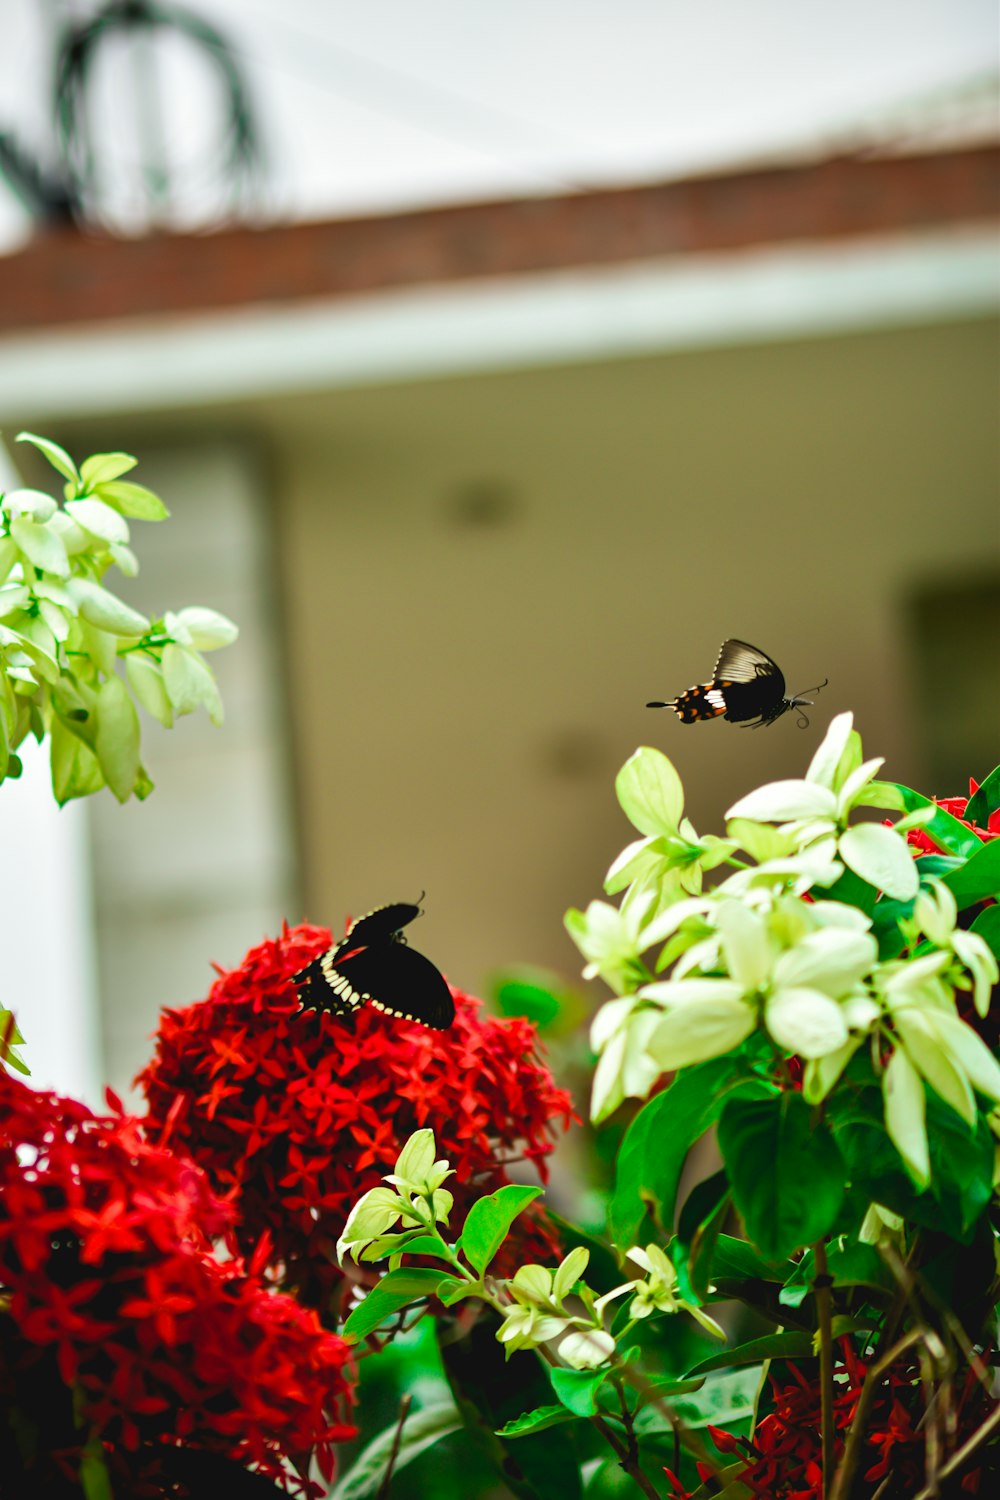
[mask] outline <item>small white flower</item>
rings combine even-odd
[[[883,762],[881,758],[861,762],[860,739],[852,727],[852,714],[836,715],[803,780],[786,780],[768,784],[740,799],[730,808],[726,818],[785,825],[794,835],[796,849],[830,861],[835,855],[864,880],[895,899],[906,900],[915,896],[920,882],[905,839],[895,830],[873,822],[848,826],[851,813],[860,806],[900,808],[898,792],[873,781]]]
[[[569,1326],[569,1319],[543,1314],[532,1307],[518,1304],[508,1311],[501,1326],[497,1331],[496,1338],[504,1344],[507,1355],[517,1350],[537,1347],[555,1337]]]
[[[580,1370],[588,1370],[595,1369],[609,1360],[615,1352],[615,1339],[603,1329],[592,1328],[571,1333],[562,1340],[558,1347],[558,1352],[562,1360],[573,1368]]]

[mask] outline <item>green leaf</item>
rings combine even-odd
[[[874,1079],[854,1088],[835,1091],[827,1100],[827,1110],[854,1187],[868,1201],[876,1201],[903,1217],[968,1245],[984,1211],[992,1200],[995,1143],[985,1120],[979,1115],[973,1130],[931,1091],[926,1094],[926,1118],[932,1180],[927,1191],[916,1192],[885,1129],[882,1090]],[[870,1065],[859,1053],[859,1069]]]
[[[763,1100],[730,1099],[719,1120],[718,1139],[735,1198],[749,1237],[765,1256],[780,1258],[827,1235],[835,1220],[845,1192],[846,1168],[830,1129],[816,1118],[800,1094],[788,1093]]]
[[[503,1016],[522,1016],[533,1021],[541,1028],[548,1026],[560,1013],[561,1001],[556,990],[547,983],[543,983],[526,974],[507,971],[496,980],[494,992],[496,1005]]]
[[[879,945],[879,959],[884,962],[898,956],[906,945],[906,937],[899,926],[900,922],[912,918],[914,900],[902,902],[883,898],[876,902],[872,914],[872,931]]]
[[[874,1246],[846,1239],[843,1244],[832,1243],[828,1250],[828,1273],[838,1288],[854,1288],[860,1286],[880,1294],[892,1294],[896,1289],[896,1284],[883,1259]],[[815,1270],[815,1257],[811,1249],[805,1252],[793,1270],[779,1296],[779,1301],[782,1306],[798,1307],[806,1297],[812,1295]]]
[[[140,729],[137,711],[122,679],[111,675],[99,688],[96,705],[96,750],[101,769],[109,787],[120,802],[125,802],[133,790],[139,770]]]
[[[68,502],[64,512],[86,532],[107,544],[128,542],[129,536],[128,524],[115,509],[94,496]]]
[[[481,1282],[472,1282],[456,1277],[444,1275],[436,1293],[443,1306],[451,1307],[468,1297],[482,1296],[483,1286]]]
[[[813,1342],[811,1333],[795,1331],[767,1334],[713,1355],[699,1362],[686,1373],[694,1378],[718,1369],[728,1369],[736,1366],[758,1364],[767,1359],[787,1359],[808,1358],[813,1356]]]
[[[650,836],[676,832],[683,809],[683,789],[678,774],[670,761],[660,750],[640,746],[629,759],[616,778],[616,791],[619,802],[627,817],[641,833]]]
[[[162,664],[166,689],[175,712],[179,716],[193,712],[204,702],[212,722],[218,725],[222,717],[222,705],[213,674],[197,653],[184,647],[172,643],[163,648]]]
[[[564,1252],[568,1253],[575,1248],[587,1249],[589,1256],[586,1277],[587,1285],[598,1294],[603,1294],[622,1283],[622,1275],[618,1260],[609,1248],[607,1241],[587,1231],[577,1224],[565,1218],[547,1204],[546,1217],[555,1227]]]
[[[149,631],[150,623],[147,618],[131,608],[109,591],[89,579],[71,578],[67,585],[67,589],[77,606],[81,617],[89,623],[114,635],[129,639],[138,639]]]
[[[412,1238],[407,1240],[401,1248],[406,1255],[414,1254],[431,1255],[446,1257],[447,1247],[441,1236],[432,1232],[419,1232]]]
[[[95,1432],[89,1439],[82,1451],[79,1472],[80,1484],[85,1500],[114,1500],[103,1444]]]
[[[953,871],[944,877],[944,882],[952,892],[960,911],[986,898],[1000,895],[1000,839],[994,839],[987,843],[977,842],[977,850],[961,868]]]
[[[525,1207],[541,1194],[541,1188],[510,1184],[477,1201],[468,1213],[458,1246],[475,1269],[482,1275],[505,1239],[512,1222]]]
[[[668,1401],[672,1412],[690,1429],[699,1429],[711,1424],[728,1427],[753,1415],[760,1378],[759,1369],[754,1366],[734,1368],[707,1380],[703,1377],[676,1383],[677,1394],[673,1395],[666,1386],[660,1394]],[[672,1432],[672,1423],[658,1408],[646,1406],[637,1419],[636,1430],[641,1434],[651,1435],[660,1432]]]
[[[37,523],[26,518],[16,517],[10,521],[9,533],[26,559],[36,567],[62,577],[68,576],[70,570],[64,542],[58,532],[50,524]]]
[[[445,1401],[411,1412],[403,1423],[392,1471],[398,1473],[423,1452],[446,1437],[462,1429],[462,1417],[452,1401]],[[399,1424],[394,1423],[369,1442],[348,1470],[338,1481],[330,1493],[329,1500],[367,1500],[378,1492],[383,1484],[395,1446]]]
[[[30,1069],[16,1053],[15,1048],[24,1043],[24,1038],[20,1032],[12,1011],[0,1007],[0,1062],[4,1063],[25,1075],[30,1076]]]
[[[156,522],[167,518],[170,513],[157,495],[144,486],[128,481],[101,482],[93,487],[93,494],[129,518]]]
[[[913,857],[903,837],[883,825],[869,822],[854,824],[843,833],[838,842],[838,853],[848,867],[869,884],[895,899],[905,900],[916,896],[919,880]]]
[[[567,1410],[577,1416],[592,1416],[597,1410],[596,1393],[610,1372],[608,1367],[594,1371],[585,1371],[554,1367],[549,1367],[549,1377],[554,1391],[558,1399]]]
[[[522,1436],[575,1420],[576,1414],[562,1405],[547,1405],[535,1409],[507,1423],[501,1428],[497,1429],[497,1436],[511,1438]]]
[[[783,1284],[795,1264],[787,1260],[770,1260],[760,1255],[758,1251],[745,1240],[725,1234],[719,1234],[712,1259],[712,1275],[715,1280],[752,1279]]]
[[[80,474],[89,491],[97,486],[117,479],[121,475],[136,467],[137,459],[131,455],[120,452],[113,452],[92,455],[81,463]]]
[[[54,717],[50,733],[50,762],[54,797],[60,805],[65,805],[69,800],[88,795],[104,787],[104,777],[96,756],[78,735],[68,728],[61,718]]]
[[[688,1272],[691,1285],[699,1298],[705,1298],[708,1294],[716,1245],[731,1205],[731,1193],[725,1192],[697,1228],[691,1241],[688,1259]]]
[[[68,480],[76,481],[79,477],[75,464],[66,451],[53,441],[23,430],[17,436],[16,441],[30,443],[45,457],[52,466]]]
[[[83,619],[77,618],[70,643],[71,650],[83,650],[104,675],[111,675],[115,670],[117,659],[118,637],[94,625]]]
[[[690,1147],[714,1124],[728,1098],[764,1095],[770,1090],[760,1079],[739,1075],[739,1063],[725,1056],[681,1070],[668,1088],[647,1102],[629,1125],[619,1150],[614,1191],[609,1208],[609,1220],[615,1240],[624,1247],[635,1243],[650,1203],[664,1228],[672,1227],[678,1182]]]
[[[8,576],[18,558],[18,548],[13,539],[8,536],[0,536],[0,584],[2,584]]]
[[[878,908],[876,888],[849,869],[845,869],[836,882],[825,891],[825,898],[856,907],[869,916]]]
[[[174,721],[173,711],[159,664],[140,652],[131,652],[125,656],[125,670],[132,690],[141,706],[165,727],[170,728]]]
[[[214,610],[200,606],[188,606],[175,614],[168,614],[166,618],[167,629],[172,633],[176,626],[181,633],[176,637],[184,644],[190,644],[201,652],[218,649],[234,642],[239,636],[238,627],[229,618]]]
[[[1000,905],[995,904],[986,908],[977,916],[970,929],[974,933],[983,939],[997,958],[1000,960]]]
[[[460,1330],[438,1323],[437,1334],[445,1371],[466,1424],[468,1435],[488,1458],[502,1483],[521,1500],[579,1500],[581,1490],[574,1424],[526,1434],[511,1442],[497,1436],[497,1430],[526,1412],[552,1402],[551,1385],[536,1354],[518,1351],[507,1359],[495,1335],[501,1320],[493,1310],[485,1307],[472,1325]]]
[[[927,797],[901,784],[889,783],[900,793],[906,813],[919,809],[933,808],[932,816],[923,826],[926,833],[946,852],[967,857],[973,855],[982,845],[981,840],[958,820]]]
[[[965,819],[986,829],[990,815],[1000,807],[1000,766],[997,766],[986,778],[973,796],[969,799],[965,812]]]
[[[377,1328],[394,1313],[414,1302],[435,1294],[444,1274],[439,1270],[413,1267],[390,1271],[366,1296],[362,1304],[349,1315],[342,1331],[346,1337],[361,1339]]]

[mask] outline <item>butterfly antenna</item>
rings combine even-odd
[[[828,678],[821,683],[807,689],[803,690],[803,693],[798,693],[794,696],[797,698],[803,696],[804,692],[818,692],[827,686],[829,682]]]

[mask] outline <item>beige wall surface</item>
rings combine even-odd
[[[561,927],[563,910],[600,894],[602,875],[631,832],[614,799],[613,775],[638,743],[660,745],[677,763],[697,830],[721,832],[725,807],[760,781],[802,773],[833,712],[853,708],[869,755],[885,754],[888,774],[943,795],[1000,760],[1000,647],[981,623],[995,617],[1000,557],[996,431],[996,331],[991,319],[971,320],[339,391],[61,425],[54,435],[76,448],[124,447],[140,454],[222,438],[241,447],[269,502],[260,538],[262,577],[280,584],[275,619],[287,680],[270,692],[269,733],[292,742],[278,757],[289,770],[298,826],[290,840],[274,833],[271,889],[304,893],[290,917],[338,924],[380,902],[428,894],[413,940],[457,982],[474,989],[504,963],[544,963],[576,976],[581,962]],[[793,691],[830,677],[806,731],[790,715],[756,733],[719,721],[688,727],[643,705],[708,677],[725,635],[746,637],[776,657]],[[917,630],[919,598],[955,589],[947,648],[932,651]],[[163,594],[228,606],[210,580],[175,576]],[[248,629],[220,668],[269,671],[252,653],[257,631]],[[219,583],[226,582],[225,537],[211,536]],[[197,504],[197,452],[184,464],[190,503]],[[239,959],[216,943],[189,962]],[[213,743],[247,733],[236,711]],[[945,746],[951,779],[928,782]],[[285,862],[297,846],[302,868],[292,875]]]
[[[427,890],[426,916],[414,938],[458,982],[476,988],[491,968],[511,961],[546,962],[574,974],[579,962],[560,925],[564,908],[598,895],[606,866],[631,835],[613,797],[613,775],[637,743],[660,745],[678,764],[698,831],[721,831],[725,807],[759,781],[802,773],[833,712],[853,708],[868,754],[885,754],[887,773],[944,795],[963,786],[927,786],[929,715],[947,718],[959,683],[978,693],[978,713],[963,712],[971,753],[996,752],[966,769],[982,776],[1000,756],[998,641],[980,641],[930,683],[912,618],[915,595],[968,579],[995,591],[1000,552],[995,424],[996,333],[991,321],[978,321],[379,388],[278,402],[259,414],[274,442],[274,515],[283,562],[296,789],[309,915],[336,924],[344,914]],[[789,716],[756,733],[720,721],[688,727],[643,705],[708,677],[724,636],[749,638],[777,658],[793,691],[830,677],[806,732]]]

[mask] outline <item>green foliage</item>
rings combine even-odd
[[[961,867],[952,871],[944,877],[944,882],[951,891],[961,911],[983,900],[1000,895],[1000,840],[994,840],[989,843],[980,845]]]
[[[619,1151],[614,1192],[609,1209],[611,1230],[620,1244],[635,1243],[648,1210],[661,1226],[672,1227],[678,1183],[691,1146],[716,1122],[730,1096],[766,1094],[767,1084],[748,1074],[742,1076],[739,1062],[727,1056],[680,1070],[668,1088],[644,1105],[628,1128]]]
[[[420,1299],[434,1295],[445,1279],[440,1271],[424,1268],[408,1268],[389,1271],[349,1316],[344,1325],[344,1336],[360,1340],[373,1332],[394,1313]]]
[[[800,1094],[790,1092],[764,1100],[729,1100],[719,1121],[719,1141],[736,1203],[743,1218],[750,1239],[766,1258],[781,1258],[828,1235],[834,1224],[844,1195],[846,1172],[842,1155],[828,1127],[817,1118]]]
[[[967,803],[965,816],[968,821],[983,828],[987,826],[990,815],[1000,807],[1000,766],[997,766],[986,778]]]
[[[384,1429],[365,1448],[334,1486],[329,1500],[369,1500],[381,1491],[391,1460],[393,1475],[403,1470],[426,1450],[462,1428],[462,1419],[453,1402],[445,1401],[410,1412],[402,1424]]]
[[[513,1221],[540,1193],[541,1188],[507,1185],[476,1202],[467,1216],[459,1246],[471,1265],[481,1274],[485,1271],[501,1246]]]
[[[214,676],[201,654],[236,640],[236,626],[214,611],[194,606],[150,620],[124,602],[102,581],[113,566],[125,577],[134,577],[139,565],[130,548],[129,520],[160,521],[169,515],[161,500],[146,487],[121,478],[137,461],[123,452],[93,455],[78,467],[67,453],[51,440],[23,432],[18,439],[34,446],[64,480],[62,502],[39,490],[20,488],[0,496],[0,780],[20,775],[21,763],[16,751],[30,732],[41,742],[48,735],[53,792],[60,804],[107,787],[119,801],[147,796],[153,786],[142,764],[139,707],[167,728],[180,716],[204,706],[214,724],[222,723],[222,706]]]
[[[24,1039],[19,1030],[13,1012],[8,1009],[0,1008],[0,1062],[25,1075],[30,1075],[30,1070],[17,1053],[16,1048],[24,1043]]]

